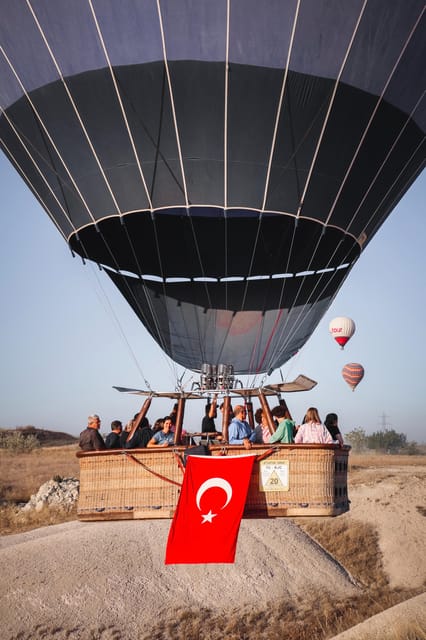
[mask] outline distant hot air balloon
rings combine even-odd
[[[334,339],[340,346],[342,350],[345,345],[354,333],[356,328],[355,324],[353,320],[347,317],[337,317],[330,322],[329,327],[329,331]]]
[[[101,266],[122,293],[153,338],[173,360],[198,372],[204,364],[232,363],[235,373],[261,373],[278,368],[306,343],[360,255],[424,166],[425,109],[422,100],[426,80],[424,0],[380,0],[339,3],[326,0],[235,0],[231,1],[147,0],[41,1],[13,2],[0,0],[0,144],[74,253]]]
[[[356,387],[363,378],[364,376],[364,369],[362,365],[358,363],[348,363],[343,367],[342,372],[342,376],[347,383],[352,389],[353,392]]]

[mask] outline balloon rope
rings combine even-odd
[[[285,91],[287,84],[288,73],[291,55],[300,6],[300,0],[298,0],[297,6],[295,12],[290,40],[287,54],[287,58],[283,74],[283,78],[280,95],[278,103],[270,151],[263,199],[261,212],[259,214],[258,225],[256,235],[251,253],[251,260],[249,268],[248,276],[252,275],[253,266],[259,239],[261,225],[263,214],[265,210],[273,158],[274,154],[279,123],[281,118],[281,114]],[[244,309],[249,283],[247,279],[243,297],[241,308]]]
[[[421,102],[423,95],[417,102],[398,133],[392,146],[378,170],[372,182],[369,186],[347,227],[346,233],[354,222],[361,209],[362,205],[378,176],[383,169],[391,153],[394,149],[405,128],[411,120],[414,114]],[[361,144],[358,146],[354,156],[344,177],[340,188],[327,218],[326,225],[330,220],[331,215],[335,208],[339,196],[354,164],[354,161],[359,152]],[[385,91],[395,71],[397,63],[396,62],[385,84],[385,86],[368,122],[361,141],[365,139],[367,132],[376,113],[380,102],[383,98]],[[420,20],[419,16],[409,35],[399,56],[397,62],[399,62]],[[289,342],[294,334],[296,323],[294,323],[291,331],[287,333],[285,343]],[[376,209],[378,210],[392,189],[392,184]],[[310,263],[307,270],[309,269],[320,243],[321,238],[319,238]],[[367,237],[365,232],[368,226],[367,220],[364,229],[359,235],[359,238]],[[319,300],[326,287],[325,285],[318,294],[313,304]],[[331,263],[332,259],[336,253],[338,248],[337,246],[329,260],[327,267]],[[321,278],[312,293],[309,300],[311,300],[314,292],[320,285]],[[413,157],[422,144],[421,142],[413,153],[411,157]],[[404,173],[402,169],[396,180]],[[282,334],[286,327],[284,326],[280,334]],[[408,160],[404,168],[410,164]],[[300,320],[302,312],[298,315]],[[306,321],[306,315],[302,318]],[[297,296],[294,305],[296,306]],[[307,315],[309,315],[311,310],[309,310]],[[344,261],[341,262],[343,267]],[[349,255],[349,248],[347,255]]]
[[[310,182],[323,139],[334,103],[344,69],[356,37],[357,32],[363,16],[368,0],[364,0],[361,10],[356,23],[337,76],[334,85],[328,107],[314,153],[305,183],[304,189],[300,201],[297,213],[297,217],[299,218]]]
[[[16,71],[2,48],[1,48],[2,53],[9,65],[23,92],[27,99],[42,130],[51,144],[56,154],[63,166],[92,221],[96,225],[95,219],[87,203],[81,193],[70,171],[55,144],[48,130],[25,88],[22,83]],[[53,55],[39,24],[36,16],[30,5],[28,5],[50,54]],[[102,233],[101,236],[110,255],[116,265],[119,272],[119,266],[110,248],[106,242]],[[62,205],[60,207],[72,228],[78,233],[73,223],[66,213]],[[133,296],[133,293],[129,288],[129,293],[134,299],[139,308],[138,300]],[[36,164],[27,148],[23,145],[31,159],[34,165]],[[87,252],[80,240],[84,255],[88,256]],[[73,105],[75,106],[69,91],[66,92]],[[62,75],[58,67],[56,67],[61,78],[64,82]],[[60,186],[61,184],[58,173],[56,172]],[[22,139],[18,136],[22,145]],[[50,193],[53,190],[49,187]],[[42,175],[40,170],[37,171]],[[82,124],[81,119],[78,120]],[[141,309],[142,317],[143,313]]]
[[[157,0],[157,8],[161,38],[164,64],[168,87],[170,98],[171,108],[181,173],[184,193],[186,211],[192,234],[194,241],[194,245],[200,266],[202,277],[205,278],[205,272],[200,249],[192,219],[189,212],[189,207],[190,203],[188,197],[187,184],[184,165],[177,117],[174,96],[173,87],[168,60],[165,34],[160,4],[160,0]],[[207,299],[207,303],[206,307],[211,308],[212,304],[208,287],[207,282],[204,280],[204,288]],[[201,353],[204,348],[204,342],[202,338],[199,325],[197,324],[198,342]],[[165,281],[164,283],[164,291],[165,289]],[[157,251],[160,249],[157,246]]]
[[[172,114],[176,138],[177,147],[180,166],[183,184],[185,202],[185,206],[188,207],[189,203],[185,173],[183,161],[181,145],[176,113],[174,96],[169,67],[166,48],[165,36],[161,10],[159,0],[157,0],[157,7],[163,54],[163,58],[167,80],[170,98]]]
[[[67,81],[64,77],[56,58],[32,6],[30,0],[27,0],[27,4],[42,38],[48,51],[50,57],[61,81],[84,136],[91,151],[99,171],[116,209],[117,213],[121,213],[119,205],[104,170],[88,132],[86,128],[77,106],[69,89]]]
[[[118,215],[121,215],[119,207],[96,153],[92,143],[88,135],[83,122],[61,71],[35,13],[29,1],[27,4],[48,51],[54,65],[62,82],[73,109],[91,150],[108,189],[116,206]],[[2,49],[3,54],[22,89],[34,113],[44,132],[56,153],[89,215],[96,227],[96,220],[78,187],[70,171],[55,144],[50,134],[41,117],[37,111],[28,93],[22,83],[16,71],[13,66]],[[116,265],[117,271],[120,270],[117,261],[101,232],[102,241],[103,240],[108,252]],[[139,303],[128,286],[125,282],[131,296],[139,308]],[[153,318],[158,328],[158,322],[153,313]],[[142,317],[144,316],[143,311],[140,309]],[[87,256],[87,251],[83,251]]]
[[[22,137],[4,109],[0,106],[0,112],[7,122],[27,154],[39,176],[62,212],[68,224],[75,230],[74,225],[67,212],[60,201],[42,172],[38,166],[29,148],[25,143]],[[49,217],[65,240],[67,241],[66,235],[54,217],[47,204],[36,187],[18,163],[14,156],[3,139],[0,139],[3,148],[13,163],[16,168],[21,174],[30,187],[33,192],[46,211]],[[62,192],[63,190],[60,181],[58,180]]]
[[[280,95],[276,114],[271,146],[265,183],[264,195],[262,205],[262,214],[265,210],[270,179],[270,175],[272,167],[272,163],[274,155],[279,124],[281,119],[281,114],[287,82],[288,74],[290,66],[290,62],[294,41],[295,34],[299,13],[301,0],[298,0],[293,21],[292,29],[283,76]]]
[[[43,120],[29,94],[23,84],[16,70],[2,47],[0,47],[1,52],[3,55],[17,81],[31,108],[37,121],[40,125],[44,133],[48,139],[57,156],[68,176],[85,209],[93,222],[95,223],[95,220],[90,209],[77,184],[71,172],[66,163],[49,132]]]
[[[115,73],[110,59],[96,14],[93,5],[92,0],[88,0],[90,8],[101,45],[103,51],[106,59],[111,76],[114,88],[118,101],[131,146],[139,173],[151,211],[153,207],[150,195],[142,168],[141,162],[136,147],[121,95]]]
[[[223,146],[224,160],[224,208],[226,209],[228,205],[228,110],[229,88],[229,50],[230,28],[230,0],[227,0],[226,29],[226,40],[225,63],[225,76],[224,80],[225,84],[224,91],[224,142]],[[226,252],[225,254],[225,260],[226,258]]]
[[[328,224],[336,206],[342,191],[362,147],[364,141],[367,135],[371,125],[379,108],[382,104],[383,99],[387,89],[394,75],[398,68],[399,63],[409,44],[422,17],[421,13],[412,28],[410,33],[396,60],[373,110],[371,114],[368,122],[360,139],[356,150],[348,167],[330,210],[327,218],[324,224]],[[347,229],[351,226],[352,221],[350,221]],[[359,207],[353,216],[355,217],[359,209]],[[384,164],[383,163],[379,170],[379,174]],[[405,124],[400,133],[401,134],[406,125]],[[363,198],[359,206],[361,206],[364,200]],[[385,157],[385,163],[389,154]],[[373,183],[369,186],[371,187]]]
[[[352,217],[348,224],[347,229],[352,225],[372,188],[386,164],[399,141],[405,129],[411,124],[414,115],[417,109],[420,105],[425,97],[426,91],[423,91],[411,113],[407,117],[405,122],[394,141],[366,191]],[[390,186],[377,207],[374,212],[375,214],[389,194],[397,180],[402,174],[410,163],[410,162],[420,148],[425,143],[425,138],[423,138],[412,154],[408,162],[405,163],[403,170],[401,170],[397,177]],[[401,190],[405,192],[405,185]],[[363,232],[365,232],[365,226]],[[335,203],[333,203],[334,208]]]
[[[368,0],[364,0],[364,3],[362,7],[356,23],[338,74],[336,79],[322,127],[317,143],[302,193],[296,217],[297,220],[300,216],[305,197],[312,175],[321,144],[332,109],[337,91],[344,68],[350,52]],[[284,293],[285,282],[284,280],[278,309],[274,326],[259,364],[258,371],[264,366],[267,351],[271,345],[272,336],[278,327],[277,323],[282,313],[282,297]],[[287,333],[287,326],[290,319],[290,314],[288,313],[286,318],[277,336],[282,336],[285,330],[286,334],[286,339],[284,344],[288,344],[290,337],[296,329],[297,323],[293,321],[291,330]],[[277,353],[283,351],[283,346],[280,337],[275,338],[275,347],[273,350],[272,357],[268,354],[268,360],[273,361]],[[314,250],[308,267],[305,271],[309,271],[319,247],[321,236]],[[295,225],[290,250],[288,254],[287,269],[293,249],[296,226]],[[306,276],[304,276],[293,304],[292,307],[297,307],[297,297],[302,289]],[[304,321],[306,321],[306,311],[304,314]],[[299,318],[303,311],[302,309],[299,314]],[[306,304],[302,307],[305,308]]]

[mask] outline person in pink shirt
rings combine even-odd
[[[255,429],[256,437],[255,443],[269,443],[271,436],[268,425],[267,418],[262,409],[263,408],[258,408],[254,416],[256,424],[257,425]]]
[[[306,411],[305,422],[299,428],[295,436],[294,441],[296,443],[312,443],[333,444],[333,439],[326,427],[321,421],[317,408],[311,407]]]

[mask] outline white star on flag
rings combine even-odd
[[[209,513],[202,515],[203,521],[202,519],[202,524],[203,524],[207,522],[212,523],[212,519],[217,516],[217,514],[213,514],[211,510],[210,509]]]

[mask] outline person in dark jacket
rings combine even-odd
[[[148,419],[144,417],[130,440],[125,442],[124,448],[129,449],[141,448],[145,448],[148,442],[150,441],[154,434],[150,427]]]
[[[216,395],[211,403],[206,404],[205,409],[205,415],[202,421],[201,431],[204,433],[212,433],[212,434],[216,433],[216,428],[214,420],[217,416],[217,398]]]
[[[88,424],[87,428],[83,430],[80,434],[79,447],[84,451],[104,450],[106,448],[105,443],[102,437],[99,432],[101,421],[98,415],[95,414],[88,417]]]
[[[125,448],[125,445],[130,432],[132,429],[134,420],[132,419],[133,420],[129,420],[122,431],[121,435],[120,436],[120,444],[121,448]]]
[[[343,437],[340,431],[338,424],[338,418],[337,414],[333,413],[328,413],[324,422],[327,429],[334,440],[339,442],[340,446],[343,446],[344,442]]]
[[[122,424],[119,420],[114,420],[111,424],[111,432],[107,436],[105,440],[105,444],[107,449],[118,449],[122,448],[121,442]]]

